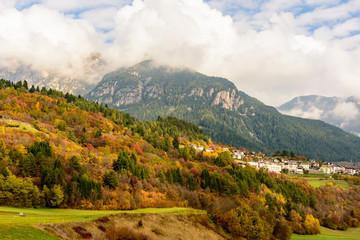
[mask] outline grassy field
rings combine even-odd
[[[58,239],[33,227],[32,226],[38,223],[42,223],[46,224],[51,223],[60,223],[71,222],[88,221],[112,214],[123,213],[130,213],[139,214],[144,213],[167,214],[180,214],[184,215],[193,214],[206,214],[206,212],[204,211],[186,208],[153,208],[124,211],[95,211],[85,210],[63,209],[30,209],[22,208],[0,207],[0,239],[54,239]],[[20,216],[19,213],[24,213],[24,217]]]
[[[0,224],[28,225],[32,225],[38,223],[61,223],[65,222],[88,221],[93,220],[107,215],[121,213],[145,213],[168,214],[204,214],[207,212],[188,208],[152,208],[142,209],[123,211],[96,211],[86,210],[64,209],[32,209],[20,208],[4,207],[0,207]],[[26,216],[24,217],[19,216],[20,212]]]
[[[59,240],[60,238],[55,237],[51,235],[40,230],[30,226],[16,225],[0,225],[0,239],[15,240],[25,239],[48,240]]]
[[[329,178],[325,175],[316,174],[312,175],[308,175],[298,176],[299,179],[304,179],[311,185],[316,188],[322,186],[327,185],[325,184],[331,183],[336,186],[338,186],[344,189],[347,189],[349,186],[348,182],[347,182],[343,180],[336,180]]]
[[[291,240],[359,240],[360,238],[360,228],[353,228],[349,229],[346,231],[341,231],[333,230],[322,227],[321,228],[321,234],[317,235],[311,235],[313,236],[307,235],[301,235],[293,234]]]
[[[3,119],[2,121],[6,123],[6,124],[13,125],[13,127],[6,126],[5,129],[16,129],[28,131],[33,132],[38,132],[38,130],[37,130],[30,124],[15,120],[9,120]]]

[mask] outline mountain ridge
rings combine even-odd
[[[242,146],[267,153],[272,153],[279,149],[291,149],[297,154],[327,161],[333,161],[360,160],[360,153],[356,149],[356,143],[360,144],[360,139],[350,135],[337,128],[318,121],[301,119],[282,115],[273,107],[267,106],[258,100],[237,89],[235,85],[227,79],[218,77],[212,77],[184,68],[173,68],[154,64],[152,61],[146,61],[129,68],[122,68],[106,75],[98,85],[86,95],[88,99],[120,109],[142,120],[154,120],[159,116],[173,116],[192,123],[202,128],[204,132],[215,140],[238,147]],[[339,146],[349,150],[346,154]]]

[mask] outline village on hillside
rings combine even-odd
[[[296,156],[281,156],[281,154],[278,155],[268,156],[262,153],[257,153],[252,151],[244,150],[239,150],[234,148],[222,147],[220,151],[230,151],[235,164],[245,167],[247,165],[251,166],[257,169],[264,169],[270,172],[290,174],[325,174],[332,175],[330,174],[354,175],[360,173],[360,169],[358,168],[346,166],[342,164],[336,163],[327,162],[316,160],[310,160],[304,157]],[[195,144],[189,144],[188,146],[195,149],[197,151],[213,152],[219,150],[213,147],[206,148]]]

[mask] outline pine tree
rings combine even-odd
[[[28,89],[28,84],[26,80],[24,80],[23,85],[25,89]]]
[[[36,89],[35,89],[34,85],[32,85],[29,91],[30,93],[34,93]]]
[[[117,189],[116,188],[119,184],[119,183],[116,172],[113,170],[108,171],[110,172],[105,172],[104,179],[104,184],[108,186],[113,189]]]
[[[173,142],[174,149],[179,149],[179,142],[178,137],[174,137]]]

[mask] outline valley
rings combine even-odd
[[[179,221],[185,224],[183,229],[187,229],[190,221],[199,222],[198,228],[203,233],[227,239],[239,238],[256,239],[290,239],[293,233],[304,235],[319,234],[320,225],[337,231],[359,226],[360,210],[360,176],[338,175],[336,181],[346,181],[350,186],[342,188],[330,183],[314,188],[303,178],[276,172],[268,168],[259,168],[252,166],[252,162],[260,163],[268,156],[245,148],[241,149],[214,141],[197,126],[174,117],[158,117],[154,122],[138,120],[123,112],[98,103],[89,101],[81,97],[51,89],[29,87],[20,82],[1,80],[0,85],[0,187],[0,205],[5,207],[5,234],[12,234],[19,229],[18,221],[23,221],[25,234],[43,235],[44,232],[32,231],[33,223],[40,222],[39,228],[52,235],[47,237],[58,236],[57,231],[74,238],[78,234],[89,237],[92,231],[101,236],[116,222],[130,221],[128,228],[113,234],[133,234],[136,238],[145,233],[131,228],[141,220],[134,216],[115,218],[99,228],[96,218],[114,211],[132,210],[145,213],[154,211],[158,213],[175,212],[190,208],[202,214],[191,217],[168,217],[175,221]],[[306,163],[309,159],[284,150],[271,157],[272,161],[292,161]],[[156,239],[169,234],[159,226],[144,228],[144,232]],[[165,217],[148,214],[142,217],[156,223]],[[245,155],[240,161],[234,157],[242,151]],[[195,229],[189,232],[181,231],[176,234],[191,234],[199,231]],[[79,221],[90,221],[91,225],[72,223]],[[14,217],[19,211],[26,216]],[[8,207],[22,207],[20,211]]]
[[[360,239],[360,67],[360,0],[315,1],[268,0],[256,1],[221,0],[0,0],[0,240],[121,240],[285,240]]]

